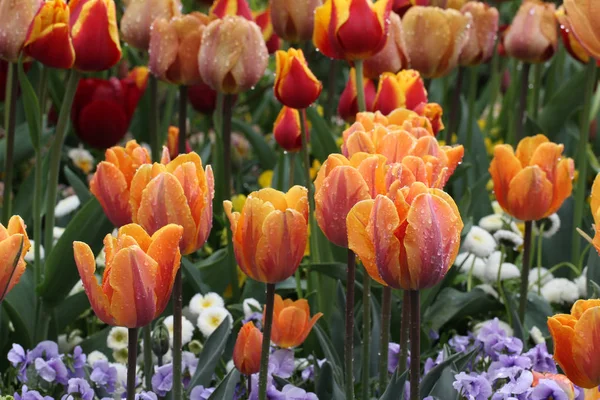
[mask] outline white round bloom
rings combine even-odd
[[[223,308],[225,303],[222,297],[216,293],[210,292],[204,295],[199,293],[192,297],[189,306],[190,311],[197,315],[197,316],[201,315],[203,311],[209,308],[214,307],[219,307]]]
[[[197,325],[202,334],[206,337],[210,336],[219,326],[225,318],[229,318],[232,322],[232,317],[228,310],[223,307],[212,307],[203,311],[198,318]]]
[[[514,249],[518,249],[524,242],[523,238],[519,233],[509,230],[502,229],[497,231],[492,236],[501,244]]]
[[[500,205],[498,201],[493,201],[491,204],[493,211],[496,214],[504,214],[504,211]]]
[[[485,275],[485,270],[486,264],[485,260],[474,255],[466,252],[457,255],[455,263],[459,268],[459,272],[463,274],[467,275],[471,272],[473,276],[481,280],[482,280]]]
[[[112,356],[113,354],[113,359],[118,363],[126,365],[128,361],[128,347],[121,349],[113,351]]]
[[[574,303],[579,297],[579,287],[572,281],[565,278],[555,278],[546,283],[541,289],[541,294],[549,303],[566,304],[564,303],[570,304]]]
[[[87,355],[87,360],[86,360],[88,365],[93,368],[94,364],[99,361],[103,360],[104,361],[108,361],[108,358],[101,352],[97,350],[93,351]]]
[[[64,334],[58,335],[57,341],[60,353],[70,353],[74,347],[80,344],[83,340],[81,336],[80,337],[81,331],[77,329],[68,334]]]
[[[81,203],[77,195],[71,195],[61,200],[56,204],[55,209],[55,216],[58,218],[65,216],[73,212],[79,207]]]
[[[486,293],[490,295],[496,299],[499,299],[499,295],[497,291],[494,288],[494,287],[489,284],[481,284],[474,287],[477,288],[478,288]]]
[[[499,328],[505,331],[505,332],[507,336],[513,336],[514,332],[511,326],[507,323],[503,321],[498,319],[496,322],[497,322]],[[476,324],[473,330],[474,335],[477,336],[482,327],[486,325],[487,324],[494,322],[494,320],[490,319]]]
[[[244,299],[243,304],[244,317],[247,318],[252,314],[255,312],[260,312],[262,309],[261,305],[258,300],[257,300],[253,298],[246,298],[248,299]]]
[[[53,236],[54,242],[58,241],[64,232],[65,230],[65,228],[59,227],[54,227],[53,230]]]
[[[186,318],[182,316],[182,346],[190,342],[193,336],[194,328],[193,324]],[[173,345],[174,319],[173,314],[163,319],[163,323],[166,327],[169,333],[169,339],[171,348]]]
[[[575,284],[578,286],[579,296],[581,298],[586,298],[587,296],[587,267],[585,267],[582,272],[580,276],[574,279]]]
[[[33,239],[29,239],[30,245],[30,247],[27,253],[25,254],[24,259],[26,262],[31,263],[35,261],[34,253],[35,249],[35,242]],[[45,257],[44,246],[40,244],[40,258],[42,261]]]
[[[560,229],[561,223],[560,217],[555,213],[541,220],[535,222],[535,227],[537,232],[539,232],[539,228],[543,228],[542,233],[542,237],[549,238],[555,235],[558,231]]]
[[[115,327],[111,328],[107,337],[107,345],[110,349],[115,351],[123,349],[127,349],[128,345],[128,329],[124,327]]]
[[[233,360],[233,359],[229,361],[228,362],[226,365],[226,372],[229,373],[235,366]]]
[[[531,338],[535,344],[541,344],[546,342],[546,341],[541,331],[537,326],[533,326],[530,331],[530,336]]]
[[[497,281],[499,272],[501,281],[520,277],[520,271],[517,266],[511,263],[504,262],[500,265],[501,252],[496,251],[488,258],[485,269],[485,276],[484,280],[488,282],[493,282]]]
[[[547,269],[543,267],[536,267],[531,269],[529,273],[528,280],[530,286],[530,290],[534,290],[537,291],[539,287],[543,286],[554,278],[553,274]]]
[[[116,363],[111,363],[110,366],[114,367],[117,371],[117,375],[116,384],[115,386],[116,390],[121,390],[126,387],[127,377],[127,368],[124,364]]]
[[[86,174],[90,173],[94,166],[94,159],[91,153],[87,150],[82,147],[74,148],[68,151],[68,155],[74,165],[80,169]]]
[[[478,225],[482,228],[491,233],[495,232],[503,228],[505,224],[505,220],[502,214],[490,214],[480,219]]]
[[[478,257],[483,258],[487,257],[496,249],[497,245],[496,241],[492,235],[487,231],[477,226],[473,226],[465,238],[462,245],[464,251],[472,253]]]

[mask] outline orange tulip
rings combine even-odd
[[[222,18],[228,15],[232,16],[235,15],[243,17],[250,21],[254,21],[251,10],[246,0],[215,0],[213,4],[210,9],[209,14],[218,18]]]
[[[154,21],[160,18],[168,20],[181,15],[181,4],[180,0],[129,0],[121,20],[121,31],[123,40],[131,46],[144,51],[149,49],[151,26]]]
[[[290,48],[286,51],[280,50],[276,52],[276,77],[274,85],[274,91],[275,95],[280,102],[286,106],[298,109],[306,108],[316,101],[320,94],[322,89],[322,83],[317,79],[309,68],[301,49]]]
[[[314,325],[323,314],[319,312],[311,318],[310,313],[309,305],[306,299],[302,299],[295,301],[288,299],[283,300],[280,295],[276,294],[274,299],[273,320],[271,339],[278,346],[284,348],[290,348],[299,346],[304,342]]]
[[[43,0],[0,0],[0,58],[12,62],[17,62],[22,48],[27,36],[28,29],[32,23],[34,17],[43,4]]]
[[[575,389],[573,384],[566,376],[561,374],[543,373],[532,371],[533,376],[533,380],[532,387],[536,387],[542,379],[545,380],[551,380],[555,382],[564,392],[568,397],[569,400],[575,399]]]
[[[406,47],[400,16],[394,13],[390,13],[390,25],[387,40],[385,46],[376,54],[364,61],[364,75],[371,79],[375,79],[385,72],[395,73],[408,66],[409,62],[405,49]]]
[[[565,47],[572,57],[585,64],[589,61],[590,57],[589,53],[586,51],[574,35],[570,22],[565,13],[564,6],[560,6],[555,15],[559,23],[560,31],[562,40]]]
[[[481,2],[473,1],[468,1],[460,10],[463,14],[470,13],[472,17],[472,24],[468,39],[459,56],[459,64],[464,66],[477,65],[487,61],[493,55],[498,27],[499,14],[497,9]]]
[[[589,0],[565,0],[564,4],[572,30],[575,35],[584,49],[596,59],[600,59],[600,17],[596,3]]]
[[[115,65],[121,58],[121,49],[116,17],[116,9],[114,0],[70,0],[69,4],[70,12],[70,22],[72,41],[76,56],[74,66],[78,70],[90,72],[105,70]]]
[[[337,111],[341,118],[349,122],[353,122],[358,112],[357,88],[356,83],[356,72],[354,68],[351,68],[349,74],[349,78],[345,88],[340,97]],[[368,79],[363,79],[363,85],[365,97],[366,109],[368,111],[373,111],[373,105],[376,94],[376,89],[372,80]]]
[[[598,174],[595,179],[592,187],[590,204],[593,220],[594,218],[594,224],[595,234],[592,243],[598,252],[600,253],[600,174]]]
[[[326,0],[324,4],[316,8],[313,36],[313,43],[325,56],[338,59],[353,60],[360,60],[368,58],[378,53],[386,45],[392,0],[379,0],[374,4],[369,0]]]
[[[280,47],[280,39],[274,31],[271,18],[271,7],[269,6],[263,10],[253,13],[254,19],[256,23],[260,28],[262,32],[269,54],[275,53]]]
[[[442,120],[443,113],[443,109],[439,104],[435,103],[420,103],[416,108],[415,106],[414,111],[421,116],[425,117],[430,122],[432,130],[435,136],[440,131],[444,129],[445,127]]]
[[[590,300],[578,300],[573,306],[570,314],[557,314],[548,319],[548,325],[554,344],[554,358],[568,378],[576,385],[588,389],[597,387],[600,383],[600,359],[594,356],[600,347],[600,335],[598,328],[600,321],[600,299],[592,299]]]
[[[35,16],[32,23],[29,28],[23,50],[25,54],[52,68],[59,68],[68,69],[72,67],[75,61],[75,51],[71,39],[69,20],[69,8],[63,0],[50,0],[42,5]],[[52,51],[48,51],[51,47]]]
[[[133,222],[140,224],[147,232],[154,233],[167,224],[172,223],[183,226],[183,239],[180,244],[182,254],[186,255],[194,252],[204,245],[212,227],[212,203],[214,195],[214,179],[210,165],[203,169],[201,158],[194,152],[179,156],[165,165],[156,163],[142,165],[137,171],[131,182],[130,201]]]
[[[307,241],[308,229],[307,225],[308,217],[308,204],[307,189],[300,186],[294,186],[286,194],[270,188],[252,192],[248,197],[241,212],[232,212],[232,203],[224,200],[223,205],[230,222],[233,235],[233,243],[236,260],[244,273],[251,278],[258,281],[268,283],[276,283],[284,280],[293,275],[302,260]]]
[[[529,221],[542,219],[558,211],[563,202],[571,193],[574,174],[574,164],[572,159],[562,157],[564,146],[550,142],[544,135],[539,135],[524,138],[517,146],[516,156],[511,145],[496,145],[494,149],[494,156],[489,169],[493,181],[496,198],[501,207],[509,214],[520,220]]]
[[[237,338],[233,352],[233,359],[235,367],[243,374],[248,376],[259,372],[260,368],[261,350],[263,335],[258,328],[257,329],[251,321],[244,324],[240,330]]]
[[[271,0],[270,5],[273,28],[278,36],[287,41],[294,43],[311,39],[313,34],[315,9],[322,4],[322,0]]]
[[[381,75],[374,104],[374,109],[387,115],[397,108],[405,108],[413,110],[422,103],[427,103],[427,92],[419,73],[414,70],[404,70],[396,74],[387,72]]]
[[[277,143],[284,149],[291,152],[298,151],[302,148],[302,144],[300,120],[300,112],[296,109],[284,106],[280,112],[274,124],[273,131],[274,137]]]
[[[463,225],[458,209],[453,199],[440,189],[429,189],[421,181],[405,187],[399,182],[393,182],[387,196],[379,195],[375,198],[359,202],[350,211],[347,217],[348,240],[349,248],[357,254],[371,277],[382,284],[405,290],[418,290],[428,288],[440,282],[453,263],[460,247],[460,236]]]
[[[120,228],[116,238],[109,234],[104,239],[106,262],[101,284],[98,283],[95,273],[96,267],[95,255],[86,243],[76,241],[73,243],[75,259],[79,273],[92,308],[99,319],[109,325],[133,328],[145,326],[160,315],[168,303],[176,274],[179,268],[181,256],[179,246],[183,231],[181,226],[169,224],[157,231],[150,237],[142,227],[136,224],[129,224]]]
[[[174,126],[170,126],[168,130],[166,147],[168,148],[169,158],[172,159],[176,158],[179,154],[179,128]],[[189,153],[193,151],[192,150],[188,141],[186,141],[186,148],[185,153]]]
[[[537,0],[526,0],[521,5],[516,15],[506,33],[504,39],[504,47],[508,55],[523,61],[531,63],[539,63],[544,62],[551,58],[556,51],[558,43],[557,30],[557,23],[555,15],[555,7],[553,3],[547,3]]]
[[[444,10],[436,7],[413,6],[407,11],[402,20],[407,52],[412,68],[417,69],[425,78],[436,78],[447,74],[457,66],[459,56],[468,39],[469,33],[469,27],[472,22],[471,16],[462,14],[458,11],[451,9]],[[435,27],[436,35],[431,35],[431,27]]]
[[[24,258],[31,246],[28,237],[23,219],[16,215],[11,217],[7,227],[0,223],[0,303],[4,298],[20,280],[20,278],[25,271],[26,265]],[[18,261],[15,259],[19,256]]]

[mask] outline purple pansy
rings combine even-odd
[[[532,364],[532,370],[543,373],[557,373],[556,364],[551,354],[548,353],[547,348],[545,342],[537,345],[522,355],[527,357],[531,360]]]
[[[93,400],[94,396],[94,392],[87,381],[83,379],[79,378],[71,378],[68,382],[67,394],[62,396],[61,400],[73,400],[77,399],[86,400]],[[77,394],[77,397],[73,396]]]
[[[169,363],[159,367],[155,367],[155,373],[152,378],[151,382],[153,391],[157,394],[162,397],[166,395],[172,389],[173,383],[173,368],[172,363]]]
[[[268,369],[269,373],[278,376],[282,378],[289,378],[293,373],[295,368],[294,357],[294,352],[289,349],[280,349],[275,351],[269,356],[268,365]]]
[[[464,372],[461,372],[455,376],[455,380],[453,386],[460,394],[469,400],[487,400],[492,394],[492,387],[491,385],[484,375],[475,374],[475,373],[468,374]]]
[[[117,369],[113,366],[109,364],[107,360],[99,360],[94,363],[93,368],[90,375],[90,380],[98,386],[106,389],[111,394],[114,390],[118,375]]]
[[[569,397],[564,391],[554,380],[550,379],[540,379],[538,383],[535,387],[531,389],[529,396],[529,400],[569,400]]]
[[[208,399],[213,392],[214,392],[215,388],[205,388],[201,385],[200,385],[193,388],[190,394],[190,400],[208,400]]]

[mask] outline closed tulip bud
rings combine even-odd
[[[525,221],[535,221],[546,217],[557,212],[565,199],[571,195],[574,172],[573,159],[562,157],[564,146],[549,141],[545,136],[540,134],[532,137],[525,137],[517,146],[516,155],[511,145],[496,145],[494,149],[494,156],[489,169],[494,185],[494,191],[498,202],[504,211],[516,218]]]
[[[156,19],[162,18],[168,20],[174,17],[181,15],[181,4],[180,0],[130,0],[121,19],[121,32],[124,41],[134,48],[145,51],[149,49],[151,26]]]
[[[5,297],[19,281],[26,268],[26,263],[24,258],[31,246],[23,219],[19,216],[11,216],[7,227],[0,223],[0,303]]]
[[[391,22],[386,43],[382,50],[364,61],[364,74],[367,78],[374,79],[378,78],[382,74],[388,72],[395,73],[408,66],[409,62],[405,49],[404,35],[402,29],[402,25],[400,17],[396,13],[391,13],[390,18]]]
[[[253,22],[238,16],[227,16],[222,19],[215,20],[206,27],[203,34],[201,50],[198,56],[200,72],[203,81],[215,90],[230,94],[238,93],[252,88],[261,78],[267,66],[268,60],[268,52],[259,27]]]
[[[600,338],[598,334],[598,322],[600,318],[600,299],[592,299],[588,300],[578,300],[573,306],[570,314],[556,314],[548,319],[548,327],[554,343],[554,358],[570,381],[580,387],[588,389],[595,388],[600,384],[600,360],[593,356],[600,347]]]
[[[444,10],[436,7],[430,7],[414,6],[407,11],[402,20],[407,52],[412,68],[417,70],[426,78],[436,78],[447,74],[457,66],[459,55],[469,38],[469,26],[472,20],[470,14],[464,15],[458,11],[451,9]],[[431,27],[435,27],[436,35],[431,34]]]
[[[493,55],[498,27],[499,14],[497,9],[481,2],[469,1],[460,10],[463,14],[470,13],[472,17],[472,21],[471,30],[467,41],[459,56],[459,64],[464,66],[477,65],[487,61]]]
[[[441,281],[454,262],[460,246],[460,235],[463,227],[463,223],[454,200],[442,190],[427,188],[425,184],[418,182],[402,187],[399,181],[393,183],[387,196],[380,195],[375,198],[359,202],[348,212],[347,223],[349,248],[357,254],[371,277],[384,285],[405,290],[419,290],[431,287]]]
[[[269,54],[275,53],[280,47],[280,39],[274,31],[271,18],[271,9],[272,8],[268,7],[261,11],[254,14],[254,19],[256,23],[260,28],[262,32]]]
[[[286,106],[298,109],[308,108],[320,95],[322,88],[322,83],[317,79],[309,68],[301,49],[290,48],[286,51],[280,50],[276,52],[276,77],[274,85],[274,91],[275,95],[280,102]]]
[[[345,88],[340,97],[337,111],[341,118],[348,122],[353,122],[358,112],[357,88],[356,83],[356,72],[354,68],[352,68],[349,74],[349,78]],[[373,107],[376,94],[376,87],[372,80],[368,79],[363,79],[363,88],[365,96],[366,111],[373,111]]]
[[[444,129],[444,125],[442,119],[443,113],[443,109],[439,104],[435,103],[421,103],[413,109],[421,116],[426,117],[429,121],[431,125],[434,135],[437,135],[438,132]]]
[[[172,159],[176,158],[179,154],[179,128],[174,126],[170,126],[168,130],[167,141],[166,145],[169,153],[169,158]],[[186,139],[186,148],[185,153],[189,153],[192,152],[191,146]]]
[[[565,0],[564,5],[572,31],[585,51],[590,54],[596,59],[600,59],[600,17],[597,12],[596,5],[588,0]]]
[[[284,106],[281,110],[274,124],[273,131],[274,137],[276,141],[284,150],[292,152],[298,151],[302,148],[302,144],[300,120],[300,112],[296,109]]]
[[[32,22],[35,15],[43,4],[43,0],[0,0],[0,58],[12,62],[17,62],[24,43],[26,39],[28,30]]]
[[[177,17],[168,20],[161,18],[155,20],[151,28],[149,51],[150,56],[149,65],[150,71],[159,78],[168,82],[180,85],[191,85],[201,83],[197,55],[200,50],[202,34],[209,21],[207,16],[197,12]]]
[[[375,55],[384,47],[387,40],[388,30],[390,19],[392,0],[380,0],[373,4],[371,0],[349,0],[345,1],[333,0],[326,0],[324,4],[316,8],[314,20],[313,43],[325,56],[338,59],[351,60],[363,60]]]
[[[250,21],[254,21],[251,10],[246,0],[215,0],[212,5],[210,9],[209,14],[218,18],[223,18],[226,16],[235,16],[235,15],[243,17]]]
[[[506,53],[510,56],[525,62],[534,63],[539,63],[544,62],[551,58],[556,51],[558,42],[557,31],[557,23],[555,15],[555,7],[553,3],[547,3],[537,0],[527,0],[522,3],[504,38],[504,46]]]
[[[202,162],[198,154],[192,152],[177,157],[165,165],[156,163],[152,165],[146,164],[141,166],[137,171],[131,183],[130,196],[130,203],[133,222],[140,224],[148,233],[153,233],[169,223],[174,223],[183,227],[183,235],[180,245],[182,254],[186,255],[194,252],[204,245],[212,227],[212,203],[214,195],[214,179],[211,167],[202,168]]]
[[[274,300],[273,321],[271,339],[277,346],[284,348],[292,348],[301,345],[306,339],[312,328],[318,320],[323,314],[319,312],[311,318],[309,305],[307,299],[302,299],[294,301],[290,299],[283,300],[277,293]]]
[[[583,47],[574,34],[569,19],[567,18],[563,5],[555,13],[558,21],[562,40],[565,47],[572,57],[585,64],[589,63],[590,55]]]
[[[414,70],[402,70],[398,74],[388,73],[384,73],[380,78],[374,105],[374,109],[387,115],[397,108],[406,108],[413,111],[419,105],[427,102],[427,92],[419,73]]]
[[[104,239],[106,258],[106,265],[100,285],[95,275],[96,267],[95,255],[87,244],[77,241],[73,243],[75,259],[82,282],[91,305],[97,317],[108,325],[135,328],[145,326],[161,314],[169,301],[174,280],[180,265],[180,256],[179,245],[183,231],[181,226],[170,224],[157,231],[151,237],[140,225],[131,224],[121,227],[116,238],[109,234]]]
[[[260,368],[261,352],[261,347],[263,338],[263,334],[254,325],[251,321],[244,324],[240,330],[233,351],[233,361],[235,366],[242,374],[250,376],[251,375],[259,372]]]
[[[209,86],[204,83],[198,83],[200,84],[193,85],[188,88],[188,99],[194,109],[198,112],[205,114],[210,114],[216,109],[216,104],[217,92]]]
[[[169,332],[166,326],[161,320],[155,326],[152,332],[152,348],[153,352],[157,357],[161,357],[165,355],[169,351],[170,347],[170,337]]]
[[[29,28],[23,50],[25,54],[52,68],[59,68],[68,69],[72,67],[75,61],[75,51],[71,39],[69,21],[70,17],[69,8],[63,0],[50,0],[42,5],[35,16],[32,23]]]
[[[314,19],[315,9],[323,3],[323,0],[270,0],[272,24],[276,34],[284,40],[295,43],[312,39],[314,25]]]

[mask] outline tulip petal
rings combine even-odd
[[[366,229],[372,241],[375,259],[379,274],[384,282],[388,285],[395,288],[399,288],[404,277],[407,276],[402,269],[399,261],[401,249],[400,243],[395,233],[401,223],[395,206],[389,198],[379,195],[375,200],[372,211],[369,218],[369,222]]]
[[[283,309],[278,315],[277,329],[273,330],[273,333],[276,333],[272,339],[276,343],[283,348],[293,347],[302,342],[300,339],[304,332],[301,328],[303,328],[305,323],[309,316],[307,315],[306,311],[297,307],[291,306]]]
[[[546,136],[539,134],[538,135],[525,137],[519,143],[516,150],[516,156],[520,161],[523,168],[531,164],[531,159],[538,147],[544,143],[550,142]]]
[[[385,166],[387,162],[386,157],[379,154],[377,154],[365,158],[357,167],[357,169],[362,176],[369,189],[371,198],[375,198],[379,194],[385,194],[387,190],[385,183],[385,173],[386,175]]]
[[[139,246],[144,252],[148,252],[148,248],[149,248],[152,241],[151,237],[148,234],[140,225],[136,224],[129,224],[121,227],[118,231],[118,237],[126,235],[133,238],[135,240],[135,244]]]
[[[525,168],[518,173],[510,183],[507,200],[508,210],[511,215],[518,219],[525,221],[534,221],[542,218],[546,215],[552,202],[553,190],[552,184],[546,177],[545,173],[537,166],[531,166]]]
[[[559,210],[563,203],[572,193],[572,184],[575,169],[573,160],[569,158],[564,158],[560,160],[556,169],[555,179],[553,185],[553,195],[552,202],[548,211],[547,210],[547,215],[551,215]]]
[[[508,203],[509,187],[513,179],[522,169],[521,163],[517,157],[515,157],[512,147],[509,145],[497,145],[494,149],[494,156],[489,169],[494,185],[494,190],[497,201],[504,210],[509,210]]]
[[[401,162],[403,158],[410,154],[416,145],[416,139],[408,132],[403,130],[391,132],[383,137],[377,147],[377,152],[385,156],[389,162]]]
[[[90,190],[99,201],[106,215],[115,226],[122,226],[131,222],[131,211],[129,201],[129,193],[128,184],[122,172],[113,164],[104,161],[99,164],[95,173],[90,183]]]
[[[183,227],[176,225],[170,224],[156,231],[151,239],[151,243],[146,254],[158,264],[157,268],[156,287],[155,291],[157,302],[157,313],[162,313],[169,300],[175,277],[180,267],[180,262],[181,256],[179,248],[179,244],[183,235]]]
[[[579,386],[586,388],[597,387],[600,383],[600,364],[596,352],[600,345],[600,307],[596,306],[585,311],[578,320],[575,327],[575,333],[572,344],[573,352],[573,360],[577,363],[579,368],[585,374],[575,380],[570,375],[569,377],[572,381]],[[584,380],[578,382],[579,378],[584,378]]]
[[[370,199],[361,201],[354,205],[348,214],[347,218],[348,240],[348,248],[356,254],[371,277],[379,283],[386,285],[379,273],[375,260],[375,251],[372,239],[370,233],[367,229],[375,200]]]
[[[302,186],[296,185],[289,189],[285,196],[287,204],[287,208],[293,209],[299,212],[308,222],[308,214],[309,210],[308,199],[308,190]]]
[[[595,59],[600,59],[600,28],[597,17],[600,12],[598,5],[595,1],[585,0],[565,0],[564,4],[572,30],[580,43]]]
[[[9,293],[12,289],[19,281],[26,268],[26,263],[23,259],[29,248],[25,248],[26,235],[20,234],[14,234],[0,242],[0,301],[2,301],[5,295]],[[21,248],[21,244],[23,241],[23,247],[16,265],[15,264],[16,258]]]

